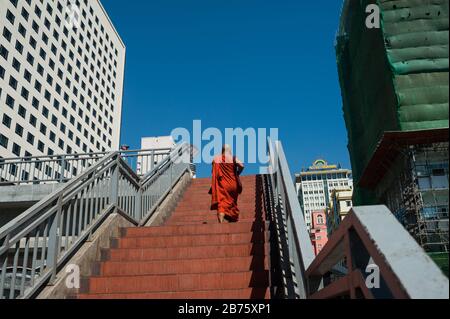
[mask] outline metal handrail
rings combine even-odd
[[[274,198],[274,206],[276,227],[279,244],[282,248],[280,252],[281,258],[284,262],[281,266],[283,270],[285,287],[285,298],[299,298],[303,299],[307,297],[308,285],[305,275],[305,271],[313,261],[314,255],[302,210],[299,203],[289,168],[281,142],[277,141],[273,143],[269,138],[269,166],[270,186],[272,190]]]
[[[67,260],[107,217],[111,212],[118,212],[137,226],[144,225],[157,209],[164,198],[184,174],[190,170],[189,156],[190,148],[186,143],[175,149],[159,166],[155,167],[153,177],[144,183],[123,158],[122,152],[114,152],[105,156],[79,176],[71,180],[61,189],[48,196],[0,229],[0,298],[27,298],[33,296],[45,283],[54,283],[58,271]],[[31,274],[23,273],[31,268]]]
[[[116,153],[110,153],[94,166],[90,168],[83,174],[74,179],[64,186],[65,187],[50,194],[44,198],[38,203],[2,227],[0,229],[0,238],[5,237],[12,229],[20,226],[39,213],[42,203],[50,203],[54,201],[67,192],[74,188],[85,180],[86,176],[89,176],[105,163],[109,162]]]
[[[397,220],[388,208],[384,206],[366,206],[364,207],[354,207],[328,241],[306,272],[310,286],[309,298],[320,299],[344,297],[357,298],[389,298],[404,299],[408,298],[421,299],[449,299],[449,282],[447,278],[433,261]],[[344,260],[346,265],[346,273],[336,278],[331,278],[330,273],[332,268]]]
[[[81,174],[88,168],[105,156],[112,152],[96,152],[94,153],[64,154],[11,158],[0,158],[0,185],[42,184],[45,183],[57,183],[66,182]],[[133,150],[129,150],[119,151],[122,158],[135,170],[138,175],[143,175],[148,172],[142,172],[142,163],[149,163],[147,168],[150,172],[155,165],[155,156],[164,157],[169,155],[172,150],[171,148],[153,148],[155,149]]]
[[[20,161],[37,160],[41,160],[57,158],[64,157],[72,157],[77,158],[85,156],[86,157],[91,157],[95,158],[98,157],[102,157],[113,152],[90,152],[88,153],[69,153],[63,154],[47,155],[35,156],[23,157],[19,157],[1,158],[1,161],[10,162]],[[161,152],[171,152],[174,148],[153,148],[151,149],[143,149],[127,150],[123,150],[117,151],[125,157],[129,154],[138,153],[150,153],[154,151]]]
[[[272,143],[269,139],[269,168],[268,181],[272,194],[273,200],[269,207],[272,212],[271,218],[276,230],[277,246],[279,250],[285,298],[320,299],[345,297],[354,298],[418,298],[449,299],[449,281],[439,268],[385,206],[354,207],[330,238],[317,257],[314,256],[312,246],[284,152],[280,142]],[[373,278],[376,282],[370,282]]]

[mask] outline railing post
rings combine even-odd
[[[60,166],[61,166],[60,169],[60,183],[64,182],[65,177],[64,174],[65,170],[65,166],[66,158],[64,154],[62,157],[61,155]]]
[[[111,204],[115,205],[115,206],[116,211],[118,207],[119,187],[119,162],[119,157],[117,157],[115,166],[113,169],[111,180]]]
[[[138,218],[136,218],[140,221],[142,220],[144,213],[143,215],[142,208],[142,187],[140,186],[137,192],[136,197],[136,214]]]
[[[53,218],[49,232],[48,251],[47,263],[47,267],[50,267],[52,274],[48,285],[52,285],[56,282],[57,269],[58,253],[60,233],[60,229],[59,228],[62,210],[62,203],[63,195],[60,195],[57,202],[57,210],[54,218]]]
[[[170,179],[169,186],[172,185],[173,181],[173,167],[174,163],[172,162],[169,163],[170,169],[169,167],[170,171]],[[173,189],[171,187],[169,193],[171,194],[173,193]]]
[[[149,172],[153,170],[154,166],[155,151],[153,150],[152,149],[150,159],[150,163]]]

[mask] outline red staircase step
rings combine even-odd
[[[117,239],[113,241],[113,245],[117,245],[116,248],[141,248],[164,247],[202,246],[211,245],[223,245],[249,243],[264,243],[266,239],[265,233],[233,233],[231,234],[217,234],[199,235],[177,236],[140,237],[130,238],[126,237]]]
[[[208,273],[233,272],[244,272],[253,270],[262,271],[269,268],[267,262],[264,256],[249,256],[245,257],[218,258],[196,259],[180,259],[152,261],[128,261],[124,262],[110,261],[100,264],[99,275],[104,276],[126,276],[145,275],[168,274]]]
[[[135,299],[139,300],[146,299],[186,299],[190,300],[195,299],[223,299],[238,300],[253,299],[266,300],[270,299],[270,291],[266,288],[248,288],[244,289],[222,290],[193,291],[173,292],[138,293],[123,294],[83,294],[78,296],[78,299]]]
[[[207,223],[205,224],[212,225],[219,224],[216,214],[209,214],[207,215],[181,215],[183,216],[173,215],[171,218],[165,225],[197,225]],[[244,216],[240,215],[239,223],[249,223],[263,221],[262,217],[248,216]]]
[[[102,260],[115,261],[148,261],[155,260],[178,259],[193,259],[216,258],[234,257],[259,256],[263,256],[267,250],[267,244],[257,243],[258,244],[244,243],[245,244],[225,245],[219,246],[213,245],[205,246],[183,247],[153,248],[112,249],[102,250]]]
[[[192,210],[209,211],[210,209],[211,201],[209,200],[205,202],[198,201],[200,202],[194,201],[192,203],[188,203],[180,204],[176,206],[176,210]],[[238,208],[241,210],[254,210],[259,202],[254,201],[250,202],[244,202],[240,201],[239,203],[238,201]]]
[[[164,275],[128,276],[96,277],[92,277],[83,283],[80,289],[81,293],[105,294],[116,293],[160,292],[186,291],[195,290],[237,289],[258,287],[265,288],[268,284],[268,271],[256,272],[246,271],[248,272],[214,273],[186,274]]]
[[[226,224],[204,225],[169,226],[137,228],[128,228],[122,229],[121,233],[123,237],[135,237],[158,236],[196,235],[203,234],[216,234],[239,233],[258,231],[264,231],[264,223],[242,223]]]
[[[191,217],[196,216],[213,217],[215,218],[217,217],[217,213],[216,211],[206,210],[177,210],[172,213],[172,218],[177,217],[187,216]],[[253,208],[253,210],[243,210],[242,208],[239,215],[240,219],[245,218],[253,218],[262,216],[261,213],[256,212]]]

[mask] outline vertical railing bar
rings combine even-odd
[[[127,177],[124,177],[125,181],[126,191],[127,204],[126,205],[127,209],[126,210],[129,215],[132,216],[131,207],[131,185],[130,181],[125,178]]]
[[[105,179],[105,174],[103,171],[98,177],[97,190],[96,194],[97,194],[95,207],[96,207],[94,214],[95,218],[94,219],[95,221],[102,210],[103,212],[103,191],[105,184],[104,185]]]
[[[105,170],[105,183],[103,195],[104,197],[104,207],[107,207],[109,203],[108,203],[110,191],[111,184],[110,171],[111,170],[107,170],[106,172]]]
[[[91,192],[91,202],[90,206],[89,215],[88,225],[91,225],[93,221],[94,212],[95,208],[96,192],[97,182],[96,178],[93,178],[91,182],[92,187]]]
[[[22,274],[20,290],[20,295],[21,297],[24,293],[26,278],[27,271],[28,267],[28,263],[29,247],[30,236],[28,234],[26,237],[25,250],[24,255],[24,259],[22,265],[23,269],[22,270]]]
[[[119,191],[121,195],[121,201],[122,199],[121,206],[125,212],[126,210],[126,193],[125,180],[123,176],[121,174],[119,177]],[[120,175],[120,171],[119,169],[119,173]]]
[[[61,167],[60,168],[60,182],[63,182],[65,179],[65,169],[66,159],[64,155],[62,157],[61,155],[60,163]]]
[[[45,269],[48,265],[45,264],[45,261],[47,253],[47,239],[49,227],[50,220],[48,218],[45,223],[46,224],[43,224],[44,229],[43,232],[42,240],[41,259],[41,263],[39,267],[40,271],[39,272],[41,275],[45,270]]]
[[[14,244],[15,250],[16,248],[13,263],[13,271],[10,286],[10,292],[9,299],[14,299],[16,290],[15,288],[16,284],[16,280],[18,261],[20,249],[20,241],[19,241]]]
[[[101,210],[102,212],[106,206],[106,202],[105,201],[106,197],[105,196],[106,192],[105,191],[107,188],[107,177],[108,173],[106,170],[102,175],[102,182],[100,190],[101,192],[100,198],[101,198],[100,202]],[[99,211],[98,213],[100,213]]]
[[[117,201],[116,199],[117,207],[118,207],[122,209],[122,199],[121,190],[122,192],[121,181],[120,176],[118,172],[115,172],[116,175],[117,173]],[[114,188],[116,187],[115,185]]]
[[[4,290],[6,278],[6,273],[7,269],[8,257],[6,253],[4,256],[4,261],[3,259],[2,265],[0,281],[0,299],[6,299],[6,296],[4,296]],[[5,246],[8,245],[9,239],[9,234],[5,240]]]
[[[115,165],[111,168],[111,190],[110,194],[111,198],[111,204],[117,206],[115,207],[119,206],[119,184],[118,186],[119,180],[119,171],[118,173],[119,166],[117,158],[115,161]]]
[[[58,231],[57,250],[57,257],[61,254],[62,246],[62,242],[63,232],[62,234],[63,226],[64,216],[67,211],[67,206],[64,206],[63,199],[61,196],[61,209],[58,226]]]
[[[102,210],[103,212],[103,191],[105,184],[104,185],[105,180],[104,175],[105,177],[105,173],[103,173],[98,176],[98,186],[97,192],[96,203],[95,207],[96,207],[94,214],[94,219],[95,221]]]
[[[71,245],[78,237],[76,231],[77,221],[79,217],[78,206],[79,202],[78,199],[80,195],[81,192],[80,192],[75,195],[74,203],[72,207],[72,224],[71,241]]]
[[[86,190],[86,199],[84,216],[83,221],[83,232],[86,230],[88,223],[89,214],[91,201],[90,202],[91,197],[92,187],[91,181],[87,182],[89,183]]]
[[[71,217],[73,213],[73,199],[72,199],[68,201],[66,212],[66,219],[65,217],[66,224],[64,238],[65,238],[64,243],[64,245],[66,248],[70,246],[71,242],[70,241],[70,225]]]
[[[51,222],[51,226],[49,231],[49,235],[48,254],[47,258],[51,272],[51,276],[50,283],[54,283],[57,273],[57,263],[59,255],[60,239],[61,238],[60,233],[60,225],[62,214],[63,199],[63,195],[60,195],[57,202],[57,210]]]
[[[86,188],[82,189],[80,193],[80,210],[78,214],[77,220],[78,226],[78,230],[77,237],[78,239],[81,235],[83,230],[83,222],[86,209],[86,199],[88,188],[87,186]]]
[[[126,180],[127,192],[127,211],[130,216],[134,216],[132,214],[132,203],[131,192],[131,188],[132,186],[130,181],[128,180]]]
[[[36,264],[38,253],[39,246],[39,242],[40,232],[41,226],[37,226],[39,227],[36,227],[34,239],[34,244],[33,253],[31,271],[31,286],[33,286],[35,281]]]

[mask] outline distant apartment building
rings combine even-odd
[[[356,1],[345,0],[336,41],[336,51],[344,114],[348,135],[348,146],[355,182],[353,201],[355,206],[379,204],[386,205],[424,249],[430,253],[449,252],[449,159],[448,154],[449,120],[449,23],[448,1],[422,1],[406,0],[400,5],[393,5],[392,0],[379,3],[382,20],[380,28],[367,29],[365,22],[367,5],[374,2],[369,0]]]
[[[338,228],[342,220],[347,216],[351,209],[353,205],[352,201],[353,193],[353,189],[349,187],[345,189],[334,189],[331,194],[331,199],[329,205],[327,209],[327,222],[328,236],[330,236],[334,230]]]
[[[313,211],[311,214],[312,226],[310,232],[310,236],[314,251],[315,255],[317,256],[326,244],[328,242],[327,225],[327,218],[325,210],[320,211]]]
[[[100,152],[119,149],[125,57],[125,46],[99,0],[68,1],[64,0],[0,0],[0,158],[24,157],[59,154]],[[9,172],[5,172],[0,176],[7,181],[10,173],[17,176],[30,174],[35,167],[30,167],[20,172],[11,168]],[[56,166],[53,170],[47,170],[48,174],[60,172]]]
[[[322,211],[326,210],[330,202],[332,192],[336,189],[353,189],[352,171],[347,169],[344,169],[337,165],[329,165],[325,160],[317,159],[310,168],[304,170],[300,173],[296,175],[296,187],[298,196],[304,215],[304,216],[308,229],[311,229],[312,222],[311,215],[313,211]]]

